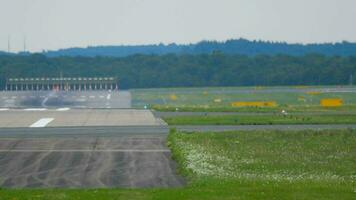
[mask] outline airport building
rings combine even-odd
[[[6,80],[5,91],[29,91],[52,90],[75,91],[86,90],[118,90],[118,79],[114,77],[85,77],[63,78],[65,77],[59,78],[46,78],[10,78]]]

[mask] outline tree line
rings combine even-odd
[[[343,85],[350,84],[350,79],[355,83],[356,75],[356,56],[338,57],[340,56],[328,56],[313,54],[302,56],[276,55],[264,55],[250,56],[225,54],[221,52],[215,52],[210,54],[188,55],[177,55],[173,54],[161,55],[135,55],[121,58],[113,57],[50,57],[40,54],[34,54],[27,56],[12,56],[4,55],[0,56],[0,87],[3,88],[5,83],[6,78],[23,77],[59,77],[61,73],[66,77],[95,77],[114,76],[119,78],[121,88],[127,89],[134,88],[180,87],[223,86],[254,86],[299,85]],[[350,76],[354,77],[353,81]]]
[[[196,55],[201,54],[209,54],[215,51],[219,51],[226,54],[255,56],[260,54],[273,55],[283,54],[297,56],[302,56],[313,53],[331,56],[347,56],[356,55],[356,43],[347,42],[333,43],[309,44],[291,44],[284,42],[256,41],[251,41],[244,39],[233,39],[222,42],[214,41],[203,41],[193,44],[174,44],[138,45],[104,46],[96,46],[84,48],[72,48],[41,52],[48,57],[69,56],[73,57],[78,56],[93,57],[97,56],[116,57],[124,57],[137,54],[152,55],[152,54],[156,55],[175,54],[179,55],[188,54],[192,54]],[[28,52],[22,52],[16,55],[28,55]],[[0,52],[0,55],[6,53]]]

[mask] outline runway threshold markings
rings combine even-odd
[[[108,94],[107,96],[107,100],[110,100],[111,98],[111,94]]]
[[[0,111],[8,111],[10,109],[8,108],[0,108]]]
[[[40,128],[45,127],[51,122],[55,119],[53,118],[43,118],[41,119],[40,119],[31,125],[30,128]]]

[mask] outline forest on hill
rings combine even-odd
[[[234,40],[228,40],[223,42],[211,41],[204,41],[194,44],[170,44],[166,45],[162,44],[154,45],[133,45],[127,46],[123,45],[119,46],[96,46],[84,48],[74,48],[62,49],[54,51],[45,51],[41,53],[49,57],[70,56],[74,57],[77,56],[94,57],[98,56],[109,57],[124,57],[137,54],[152,55],[158,55],[175,54],[179,55],[190,54],[194,55],[203,54],[209,54],[218,51],[225,54],[254,56],[262,54],[267,55],[275,55],[282,54],[296,56],[303,56],[309,54],[320,54],[330,56],[347,56],[356,55],[356,43],[345,42],[337,43],[307,44],[291,44],[284,42],[254,41],[250,41],[245,39],[238,39]],[[21,52],[19,55],[28,55],[28,53]]]
[[[61,72],[67,77],[77,77],[81,76],[92,77],[115,76],[119,78],[121,87],[125,89],[134,88],[179,87],[222,86],[258,86],[293,85],[345,85],[350,83],[351,75],[356,78],[356,56],[329,56],[313,54],[302,56],[274,55],[275,56],[267,55],[249,56],[224,54],[220,52],[210,54],[188,55],[177,55],[173,54],[161,55],[135,55],[121,58],[109,57],[48,57],[41,54],[35,54],[27,56],[12,56],[4,55],[0,56],[0,87],[3,88],[6,78],[17,77],[58,77]]]

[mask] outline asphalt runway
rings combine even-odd
[[[8,92],[2,91],[0,94],[0,108],[45,108],[67,107],[74,108],[131,108],[131,96],[130,92],[126,91],[6,91]]]
[[[0,186],[7,188],[118,188],[150,188],[157,187],[161,188],[170,187],[179,187],[184,184],[184,180],[180,177],[176,175],[176,165],[171,159],[170,151],[165,145],[165,136],[135,137],[82,137],[78,138],[74,137],[56,138],[1,138],[0,143]]]
[[[9,188],[130,188],[152,188],[181,187],[185,180],[176,173],[176,164],[171,158],[170,150],[165,146],[169,128],[165,125],[138,126],[114,126],[92,127],[88,126],[76,127],[17,128],[0,128],[0,187]]]
[[[113,138],[118,137],[122,138],[127,137],[134,137],[138,138],[143,137],[166,137],[169,131],[169,127],[164,125],[159,126],[119,126],[113,127],[109,126],[101,127],[64,127],[30,128],[0,128],[0,139],[3,138],[57,138],[68,137],[72,138],[87,137],[111,137]]]
[[[148,110],[139,110],[131,109],[131,94],[126,91],[100,91],[50,92],[46,91],[32,92],[0,92],[0,187],[13,188],[149,188],[181,187],[185,181],[176,174],[176,164],[171,158],[170,150],[166,146],[166,139],[168,132],[168,128],[162,120],[158,119]]]
[[[7,128],[14,127],[14,128],[35,126],[44,127],[82,127],[89,126],[87,127],[98,126],[142,126],[165,125],[166,123],[162,120],[154,116],[151,111],[147,110],[123,109],[71,109],[67,108],[51,109],[34,109],[20,109],[0,110],[0,128]],[[41,123],[41,120],[48,120],[48,123]]]

